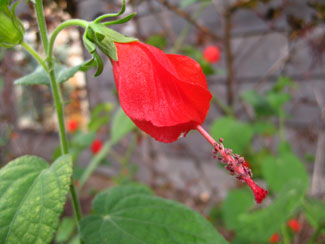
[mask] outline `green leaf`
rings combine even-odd
[[[270,116],[275,115],[275,112],[268,102],[266,100],[265,96],[263,95],[258,94],[256,91],[252,90],[250,90],[243,92],[241,95],[242,98],[253,107],[255,112],[258,118],[259,117],[266,116]]]
[[[302,162],[293,153],[288,152],[280,154],[276,157],[272,156],[265,158],[262,167],[262,173],[270,189],[276,192],[278,192],[289,182],[293,180],[301,182],[304,189],[306,189],[308,184],[308,175],[306,170]]]
[[[274,135],[277,131],[276,127],[271,123],[266,121],[260,120],[258,121],[256,121],[253,125],[255,132],[255,133],[259,134],[268,135]]]
[[[176,202],[159,198],[151,195],[148,191],[138,186],[118,186],[96,196],[93,206],[95,213],[83,219],[81,223],[81,236],[86,244],[112,243],[113,244],[172,244],[176,243],[197,244],[222,244],[227,243],[220,234],[218,234],[213,226],[201,216],[192,210]]]
[[[185,8],[197,2],[197,0],[182,0],[180,4],[181,9],[182,8]]]
[[[114,104],[110,103],[103,103],[96,105],[92,110],[89,123],[88,124],[89,131],[90,130],[95,132],[99,130],[102,125],[108,124],[109,121],[111,116],[111,111],[113,110],[114,106]]]
[[[156,34],[158,35],[153,35],[149,37],[146,41],[147,44],[154,46],[162,50],[166,48],[167,44],[167,39],[162,35]]]
[[[239,238],[256,243],[266,241],[269,239],[272,234],[279,231],[281,227],[301,204],[304,194],[305,190],[303,185],[299,182],[292,182],[284,187],[275,200],[271,205],[267,207],[252,213],[244,213],[239,216],[239,222],[236,226],[236,234]]]
[[[16,80],[15,80],[14,84],[17,85],[40,85],[38,84],[50,85],[50,80],[47,73],[46,72],[40,64],[33,72],[27,75]],[[86,71],[83,69],[83,65],[89,61],[86,61],[74,67],[68,67],[64,65],[56,63],[54,66],[54,70],[56,77],[58,83],[62,83],[66,81],[73,76],[76,72],[81,71],[79,70]]]
[[[319,226],[323,226],[324,230],[325,228],[325,202],[318,199],[310,198],[306,198],[303,204],[304,210],[304,211],[309,222],[314,228],[317,228]]]
[[[240,154],[244,153],[247,147],[249,146],[253,136],[254,131],[250,124],[238,121],[230,117],[221,117],[213,122],[211,130],[211,134],[217,141],[219,138],[223,138],[225,147],[232,149],[234,153]]]
[[[71,237],[74,231],[76,226],[75,221],[72,217],[66,217],[62,219],[62,220],[57,231],[56,238],[55,237],[56,242],[61,243],[67,242]]]
[[[137,128],[136,127],[132,121],[124,112],[121,107],[117,110],[117,111],[113,119],[112,124],[112,132],[111,139],[112,143],[116,143],[135,128]]]
[[[225,222],[226,227],[230,229],[235,229],[238,224],[239,220],[238,219],[240,215],[241,214],[247,212],[247,211],[254,203],[254,199],[252,194],[251,193],[247,188],[242,188],[244,189],[237,189],[229,192],[224,202],[223,201],[222,212],[223,218]]]
[[[2,90],[4,85],[4,81],[2,77],[0,77],[0,93]]]
[[[294,83],[290,77],[284,76],[280,76],[277,81],[275,85],[273,86],[272,91],[275,92],[279,92],[283,91],[285,87],[294,87]]]
[[[282,108],[282,107],[286,102],[290,100],[290,94],[284,93],[276,93],[272,92],[268,94],[267,94],[266,98],[268,103],[275,111],[277,111]]]
[[[182,51],[185,55],[189,56],[195,60],[199,63],[205,75],[210,75],[215,74],[215,71],[211,64],[205,60],[203,56],[202,51],[198,49],[195,46],[187,45],[182,48]]]
[[[68,191],[72,173],[72,164],[71,157],[67,155],[59,158],[50,167],[46,161],[38,157],[32,156],[24,156],[16,159],[7,164],[0,172],[0,217],[1,221],[0,228],[0,243],[5,244],[15,244],[19,243],[30,244],[45,244],[51,241],[58,226],[60,216],[66,201],[66,196]]]
[[[86,148],[89,147],[95,138],[96,137],[96,133],[94,132],[79,132],[74,136],[73,137],[71,143],[72,143],[72,147],[76,147],[81,150]]]

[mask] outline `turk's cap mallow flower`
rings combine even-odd
[[[5,0],[0,0],[0,47],[9,48],[10,48],[21,43],[22,42],[25,30],[20,20],[16,17],[15,13],[15,9],[18,3],[17,1],[12,7],[10,10],[10,5],[11,1]]]
[[[84,42],[90,53],[95,54],[97,47],[108,56],[112,63],[115,81],[121,106],[128,117],[142,130],[160,142],[170,143],[187,134],[190,130],[198,130],[203,136],[214,148],[215,152],[227,170],[239,180],[248,184],[254,194],[257,203],[261,203],[266,196],[268,192],[256,184],[252,179],[252,171],[244,165],[244,159],[238,155],[234,155],[230,149],[225,149],[221,141],[217,143],[201,126],[205,120],[209,109],[212,96],[208,89],[206,78],[199,64],[194,60],[186,56],[173,54],[167,54],[157,48],[141,42],[135,39],[126,37],[100,24],[94,26],[90,25],[84,36]]]

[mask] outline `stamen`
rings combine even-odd
[[[246,182],[253,192],[257,203],[261,203],[267,195],[268,191],[260,187],[251,179],[252,175],[251,171],[248,167],[244,165],[246,160],[238,154],[233,155],[231,149],[224,148],[223,143],[222,145],[223,140],[221,137],[219,140],[220,144],[215,141],[199,124],[197,129],[203,136],[214,148],[214,154],[219,154],[218,158],[222,163],[226,164],[225,168],[229,171],[231,175],[236,175],[236,178],[242,182]]]

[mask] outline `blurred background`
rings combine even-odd
[[[160,196],[177,200],[197,210],[208,218],[225,237],[233,243],[325,243],[325,82],[325,24],[325,1],[303,0],[128,0],[125,14],[138,13],[129,23],[111,27],[122,33],[135,37],[168,53],[176,53],[190,56],[200,63],[207,78],[209,88],[214,97],[204,126],[216,139],[223,137],[225,146],[245,157],[247,166],[251,168],[258,183],[269,190],[269,196],[262,207],[253,203],[253,196],[244,185],[231,176],[214,157],[211,146],[195,131],[171,144],[159,143],[136,129],[120,110],[110,60],[103,56],[105,67],[102,76],[94,77],[94,71],[71,73],[68,81],[62,84],[65,106],[65,112],[71,150],[76,160],[76,183],[82,191],[81,204],[85,212],[90,210],[91,200],[96,192],[109,186],[134,181],[146,183]],[[45,85],[15,86],[14,81],[36,69],[37,63],[20,47],[0,52],[0,163],[1,167],[14,158],[26,154],[40,155],[51,162],[59,155],[56,119],[49,87]],[[48,26],[51,31],[62,21],[72,18],[91,20],[105,13],[119,11],[123,2],[119,0],[56,0],[44,2]],[[56,43],[55,50],[57,62],[72,67],[90,58],[81,43],[83,29],[71,28],[61,33]],[[16,10],[27,31],[25,40],[41,51],[41,44],[31,3],[27,4],[23,1]],[[57,243],[67,243],[71,238],[71,233],[57,237]],[[67,216],[72,212],[71,207],[68,203],[65,212]],[[98,151],[104,148],[104,153],[99,156]]]

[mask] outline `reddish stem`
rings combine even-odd
[[[232,150],[225,148],[222,143],[223,139],[219,139],[220,143],[216,142],[212,137],[207,131],[203,129],[201,125],[198,125],[196,129],[200,132],[205,139],[214,147],[216,153],[217,153],[221,156],[217,158],[226,165],[226,169],[233,175],[236,175],[237,179],[243,182],[246,182],[253,192],[257,203],[261,203],[266,196],[268,192],[262,188],[257,185],[251,178],[252,177],[252,173],[250,169],[244,165],[245,159],[237,155],[233,155]]]

